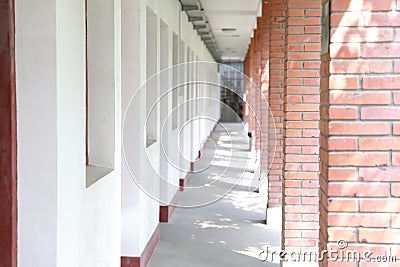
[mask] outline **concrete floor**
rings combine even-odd
[[[266,246],[278,247],[280,243],[280,217],[270,218],[269,226],[265,225],[265,205],[266,199],[253,191],[258,182],[253,179],[254,173],[246,171],[252,168],[248,147],[247,135],[241,123],[222,123],[215,131],[207,143],[201,157],[195,164],[195,173],[190,175],[190,179],[184,192],[180,192],[178,205],[170,222],[161,226],[161,240],[150,261],[149,267],[230,267],[279,266],[277,262],[260,261],[259,255]]]

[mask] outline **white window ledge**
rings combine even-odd
[[[113,171],[113,169],[95,166],[91,165],[87,165],[86,168],[86,188],[90,187],[92,185],[101,179],[105,177]]]
[[[156,143],[157,141],[158,140],[150,139],[146,139],[146,148],[147,148]]]

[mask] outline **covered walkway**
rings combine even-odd
[[[269,224],[265,226],[265,198],[253,191],[256,183],[254,179],[254,173],[248,171],[252,167],[247,135],[241,123],[220,123],[217,127],[201,152],[201,156],[194,166],[194,171],[190,176],[183,192],[178,193],[179,200],[174,214],[168,224],[161,224],[161,235],[160,242],[149,263],[149,267],[158,267],[169,266],[180,267],[229,266],[233,267],[256,266],[278,266],[278,263],[266,263],[259,259],[260,253],[265,246],[280,247],[280,229],[281,220],[279,216],[271,219]]]
[[[37,0],[0,0],[0,267],[176,267],[280,266],[285,267],[400,267],[400,0]],[[283,257],[280,262],[258,257],[266,247],[283,255],[318,255],[317,259]]]

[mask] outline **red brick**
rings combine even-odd
[[[362,57],[367,58],[387,58],[385,57],[391,58],[400,57],[400,44],[389,44],[385,45],[379,44],[367,44],[369,45],[364,45],[362,48]]]
[[[346,42],[350,43],[371,42],[385,42],[393,40],[393,29],[369,28],[360,28],[356,29],[348,28],[342,27],[344,28],[336,28],[331,31],[331,41],[334,43],[341,43]]]
[[[286,128],[288,129],[292,128],[293,129],[300,128],[304,129],[306,128],[311,129],[309,128],[316,129],[318,128],[318,122],[312,121],[288,121],[286,124]]]
[[[359,173],[359,179],[362,181],[388,182],[399,181],[400,183],[400,169],[390,168],[360,168]]]
[[[319,120],[319,116],[321,116],[317,113],[304,113],[303,116],[303,120],[307,120],[305,121],[312,120]]]
[[[303,102],[308,103],[318,103],[319,105],[320,101],[320,97],[319,95],[309,96],[311,95],[306,95],[304,96],[303,97]]]
[[[351,0],[340,0],[338,1],[332,1],[331,11],[369,11],[387,11],[391,10],[392,6],[392,0],[379,0],[381,1],[373,0],[365,0],[362,3],[357,1]]]
[[[301,197],[292,197],[288,196],[290,197],[286,197],[285,202],[286,205],[292,205],[301,204]]]
[[[357,146],[357,139],[353,138],[333,138],[329,139],[329,145],[328,149],[331,151],[341,151],[352,150],[352,151],[356,150]]]
[[[287,104],[286,106],[286,110],[289,111],[319,111],[319,104]]]
[[[288,11],[288,16],[291,17],[303,17],[305,14],[305,10],[303,9],[292,9]]]
[[[363,89],[374,89],[372,90],[381,89],[400,89],[400,77],[364,77],[363,80]]]
[[[395,36],[396,34],[395,41],[398,42],[400,41],[400,29],[396,28],[395,31]]]
[[[385,153],[356,152],[354,153],[340,153],[330,154],[329,163],[332,166],[388,166],[389,162],[389,156]]]
[[[305,34],[321,34],[322,30],[321,26],[309,26],[305,27]]]
[[[316,127],[316,129],[312,129],[306,130],[308,129],[303,130],[303,134],[302,136],[303,138],[314,137],[316,138],[319,137],[319,131]],[[307,149],[305,149],[303,148],[303,154],[304,152],[305,154]]]
[[[308,42],[315,43],[320,42],[320,36],[316,35],[289,35],[287,39],[289,43],[299,43]]]
[[[286,239],[285,241],[285,245],[288,246],[294,246],[309,247],[313,247],[315,246],[317,242],[316,240],[308,239]]]
[[[293,179],[310,180],[319,178],[317,173],[309,172],[288,172],[290,173],[286,173],[286,178],[289,179]]]
[[[288,68],[293,69],[302,69],[303,67],[303,62],[299,61],[288,61],[287,66],[288,64]]]
[[[380,60],[372,61],[363,60],[361,61],[332,61],[330,64],[331,74],[358,74],[381,73],[387,73],[391,71],[392,66],[392,62],[388,61],[378,61]]]
[[[400,105],[400,92],[394,92],[394,104],[396,105]]]
[[[390,224],[390,214],[342,214],[344,213],[336,214],[328,214],[328,226],[355,227],[388,227]]]
[[[330,89],[336,89],[345,90],[358,89],[359,87],[359,78],[357,77],[351,77],[335,75],[331,75],[333,76],[330,76]]]
[[[368,14],[368,19],[365,20],[365,26],[370,27],[385,27],[400,26],[400,12],[393,13],[389,12],[385,12],[387,13],[372,13]]]
[[[285,230],[285,238],[300,238],[301,236],[301,232],[296,230]]]
[[[389,184],[370,183],[366,183],[344,182],[346,183],[330,184],[328,191],[329,196],[348,197],[387,197],[389,194]]]
[[[371,252],[374,255],[385,255],[390,251],[388,247],[375,245],[363,244],[355,244],[349,243],[347,249],[343,252],[346,253],[350,251],[356,251],[360,252],[360,255],[362,255],[367,251]],[[337,242],[333,243],[328,243],[328,247],[331,251],[336,250],[338,249],[337,244]],[[339,261],[338,262],[342,264],[344,263],[340,261]],[[343,266],[339,265],[339,267]]]
[[[357,180],[356,171],[356,170],[352,168],[348,169],[340,168],[341,169],[330,168],[328,172],[329,181],[330,180],[335,181],[353,181]]]
[[[319,208],[315,205],[302,205],[302,207],[300,211],[299,209],[299,205],[285,205],[285,212],[290,213],[300,214],[304,214],[315,213],[318,209]],[[299,191],[303,191],[301,190],[296,190]]]
[[[319,53],[311,52],[306,53],[304,52],[288,52],[287,55],[288,60],[298,61],[307,60],[316,60],[320,59],[320,55]]]
[[[288,33],[286,33],[290,35],[299,34],[304,34],[304,26],[296,26],[298,27],[292,26],[294,27],[290,27],[288,30]],[[298,43],[297,45],[301,47],[300,43],[299,45]],[[302,12],[304,12],[303,10]],[[300,49],[299,51],[301,51]]]
[[[387,259],[385,261],[382,257],[382,261],[381,263],[380,261],[378,266],[377,262],[372,261],[370,262],[363,262],[365,261],[360,262],[359,267],[394,267],[400,267],[400,263],[396,263],[391,260]],[[383,257],[387,254],[381,254],[379,256]],[[376,255],[378,254],[373,254]],[[398,261],[398,256],[397,259]],[[388,262],[383,262],[386,261]]]
[[[328,208],[330,212],[355,212],[357,209],[357,201],[353,199],[342,199],[332,198],[334,199],[329,199],[328,204]]]
[[[399,262],[400,254],[400,247],[399,245],[395,245],[393,243],[390,247],[390,255],[395,256],[397,260],[397,262]],[[393,266],[398,267],[399,267],[400,263]],[[389,266],[393,267],[392,265]]]
[[[316,162],[318,161],[318,157],[315,155],[286,155],[286,162],[293,162],[291,163],[297,162],[301,163],[310,162]]]
[[[400,183],[393,183],[391,186],[391,195],[395,197],[400,197]]]
[[[359,149],[363,151],[368,151],[368,150],[372,151],[383,150],[400,150],[400,138],[361,138],[359,142]]]
[[[318,227],[318,223],[316,222],[286,222],[285,225],[287,228],[288,229],[294,230],[295,229],[302,230],[306,230],[315,229]],[[316,209],[315,208],[315,207],[310,206],[310,208]],[[299,207],[297,206],[296,206],[297,208]]]
[[[348,27],[355,26],[364,26],[364,17],[362,12],[347,12],[345,13],[337,13],[331,14],[330,21],[331,19],[331,27],[343,27],[350,26]]]
[[[285,181],[285,184],[286,188],[300,188],[301,186],[301,181]]]
[[[358,109],[353,107],[354,108],[346,107],[330,107],[329,110],[329,119],[334,120],[350,120],[357,119],[358,115]]]
[[[394,123],[393,126],[393,134],[396,135],[400,135],[400,123]]]
[[[305,77],[303,80],[303,85],[306,86],[319,86],[320,79],[312,78]]]
[[[359,266],[355,264],[357,263],[351,262],[334,261],[330,261],[327,263],[327,267],[357,267]]]
[[[346,45],[338,43],[335,43],[330,45],[330,55],[332,59],[339,58],[359,58],[360,56],[360,45],[358,44],[346,44]]]
[[[392,165],[396,167],[399,167],[400,165],[400,153],[397,153],[393,152],[392,155]]]
[[[348,242],[352,242],[356,241],[356,230],[354,229],[345,229],[329,228],[328,231],[329,241],[344,240],[345,240]]]
[[[400,199],[369,199],[367,200],[360,200],[360,211],[363,212],[372,212],[383,213],[398,212],[400,209]]]
[[[301,215],[301,217],[303,222],[318,222],[318,218],[319,218],[318,214],[305,214]],[[316,198],[314,199],[317,199],[314,204],[318,204],[318,199]]]
[[[305,61],[304,64],[304,68],[309,69],[320,69],[320,65],[322,64],[318,61]]]
[[[379,122],[375,123],[355,122],[351,123],[341,122],[331,122],[329,126],[330,130],[330,134],[335,135],[357,135],[355,136],[362,135],[386,135],[390,133],[389,124],[383,122],[379,123]]]
[[[289,9],[296,8],[320,8],[321,6],[321,4],[319,0],[305,0],[303,1],[288,1],[288,5]]]
[[[304,51],[309,52],[313,52],[315,51],[320,52],[321,50],[321,44],[315,44],[309,43],[305,43],[304,46]],[[320,59],[320,58],[321,57],[317,58]]]
[[[394,72],[396,73],[400,73],[400,61],[395,61],[394,64]]]
[[[400,233],[399,231],[375,229],[369,229],[371,230],[364,229],[360,229],[359,232],[359,240],[360,242],[379,243],[390,244],[394,243],[398,243],[400,239]]]
[[[319,188],[319,183],[316,181],[302,181],[302,188]],[[303,198],[303,204],[318,204],[318,198],[316,197],[311,197],[307,198]],[[316,163],[315,165],[317,165]]]
[[[302,79],[296,78],[295,79],[291,78],[292,79],[287,79],[287,85],[290,86],[301,86],[302,84]],[[295,62],[298,63],[302,64],[302,62]]]
[[[310,78],[315,77],[319,77],[319,71],[315,70],[288,70],[287,72],[287,76],[293,78],[305,78],[309,77]]]
[[[361,119],[366,120],[400,120],[400,107],[365,107],[361,108]]]
[[[308,95],[313,95],[318,93],[319,92],[319,88],[315,88],[305,87],[307,88],[294,87],[288,86],[287,90],[287,94],[290,95],[290,94],[297,95],[295,94]]]
[[[330,104],[346,104],[353,105],[351,104],[364,105],[369,105],[373,104],[377,105],[384,104],[391,104],[391,94],[388,92],[330,92]]]
[[[400,214],[392,214],[391,223],[391,227],[394,228],[400,228]],[[397,210],[396,212],[398,212]]]

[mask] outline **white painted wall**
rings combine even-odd
[[[17,91],[18,179],[18,262],[20,266],[41,266],[46,267],[55,266],[57,261],[57,168],[57,92],[56,88],[57,80],[55,64],[56,64],[56,49],[55,8],[56,2],[52,0],[40,0],[34,4],[29,0],[23,0],[15,2],[16,24],[16,57]]]
[[[121,149],[120,138],[116,138],[114,156],[115,170],[90,187],[86,189],[85,130],[86,112],[85,23],[84,0],[43,0],[33,2],[24,0],[16,2],[16,49],[18,124],[18,170],[19,174],[18,195],[18,239],[18,261],[20,266],[120,266],[120,200],[121,196],[120,169],[121,163],[120,154],[115,152]],[[120,0],[114,0],[112,5],[114,10],[112,24],[115,30],[113,35],[114,45],[115,63],[112,70],[115,75],[114,86],[108,90],[114,90],[116,97],[114,101],[114,136],[120,137],[120,105]]]
[[[133,105],[130,106],[128,115],[124,131],[125,135],[123,142],[126,148],[125,155],[129,166],[123,164],[122,169],[122,256],[135,257],[140,256],[159,222],[159,198],[164,202],[170,202],[178,188],[180,178],[184,177],[186,173],[180,172],[162,162],[165,158],[161,153],[161,124],[165,117],[165,112],[172,112],[172,94],[168,96],[166,100],[161,100],[160,110],[157,116],[157,125],[151,125],[151,131],[158,134],[157,142],[144,149],[143,142],[145,138],[143,129],[146,118],[146,104],[153,102],[143,91],[139,97],[135,97]],[[145,83],[150,69],[162,70],[173,63],[172,55],[173,51],[172,38],[174,32],[180,41],[178,54],[180,55],[179,61],[183,63],[187,61],[187,58],[182,58],[187,47],[202,60],[213,61],[211,56],[189,21],[185,13],[181,11],[180,3],[176,0],[138,0],[134,1],[122,0],[122,114],[126,112],[132,95]],[[177,154],[178,132],[180,127],[184,122],[183,117],[187,114],[180,114],[177,128],[172,130],[172,120],[165,125],[168,131],[162,135],[168,155]],[[149,14],[157,16],[157,27],[154,27],[157,32],[157,51],[148,51],[151,46],[146,41],[146,18]],[[182,137],[189,144],[199,147],[199,136],[190,141],[192,135],[188,133]],[[157,99],[168,87],[163,84],[157,85]],[[169,183],[160,183],[159,173],[167,177]],[[205,126],[203,136],[207,136],[214,125],[209,124],[208,130]],[[188,152],[188,158],[194,158],[198,151],[192,150]],[[183,67],[179,73],[182,79],[188,70]],[[149,67],[150,62],[157,62],[156,68]],[[189,169],[189,161],[185,163],[185,168]],[[172,83],[172,72],[168,81]],[[160,82],[167,78],[161,76]],[[161,45],[167,41],[167,46]],[[132,147],[136,148],[133,153]],[[199,128],[193,130],[198,132]],[[132,179],[131,174],[136,178]],[[154,94],[150,94],[153,99]],[[219,112],[219,108],[214,110]]]
[[[183,63],[191,59],[214,61],[176,0],[110,0],[92,1],[94,16],[104,16],[104,32],[97,28],[93,31],[98,34],[95,40],[107,39],[100,46],[99,51],[107,51],[103,57],[96,57],[96,46],[91,48],[90,78],[91,90],[99,90],[101,97],[106,97],[111,89],[111,97],[104,100],[105,107],[101,110],[101,99],[95,97],[90,101],[98,103],[97,108],[90,111],[97,122],[91,124],[93,136],[89,145],[95,155],[100,155],[94,163],[114,170],[86,189],[86,65],[85,0],[21,0],[16,3],[16,38],[18,137],[18,171],[19,175],[18,194],[18,260],[20,266],[120,266],[120,256],[139,257],[158,224],[159,218],[160,195],[168,202],[175,195],[179,181],[186,173],[161,165],[160,146],[160,126],[156,132],[158,141],[146,150],[144,146],[146,110],[146,94],[140,94],[130,106],[132,115],[127,117],[127,128],[122,128],[122,122],[133,94],[146,80],[147,54],[146,33],[146,12],[149,7],[157,18],[157,50],[169,54],[160,58],[160,53],[156,53],[157,71],[172,63],[172,34],[176,33],[179,43],[178,60]],[[191,130],[181,136],[184,145],[192,148],[186,151],[188,159],[194,159],[197,155],[200,141],[208,135],[214,125],[211,121],[194,123]],[[176,155],[179,127],[183,125],[188,114],[183,111],[179,116],[177,129],[172,129],[172,122],[168,123],[165,135],[167,152]],[[219,90],[202,90],[197,85],[199,96],[219,98]],[[170,45],[161,49],[160,28],[162,19],[167,33],[163,38]],[[177,186],[159,185],[160,165],[168,178],[168,183]],[[188,65],[182,65],[178,75],[179,81],[184,81],[189,73]],[[219,119],[219,107],[209,108],[204,114]],[[162,108],[163,112],[172,112],[172,93]],[[206,70],[208,80],[217,80],[216,69]],[[132,178],[132,173],[140,184],[151,189],[150,196],[142,190]],[[198,108],[189,107],[194,115],[200,115],[200,103]],[[189,96],[181,91],[179,105]],[[192,79],[196,78],[200,70],[192,69]],[[157,96],[167,88],[157,86]],[[164,118],[157,112],[157,125]],[[192,57],[186,57],[187,48],[192,52]],[[190,160],[181,165],[189,169]],[[101,158],[103,152],[111,157]],[[102,146],[103,139],[108,145]]]

